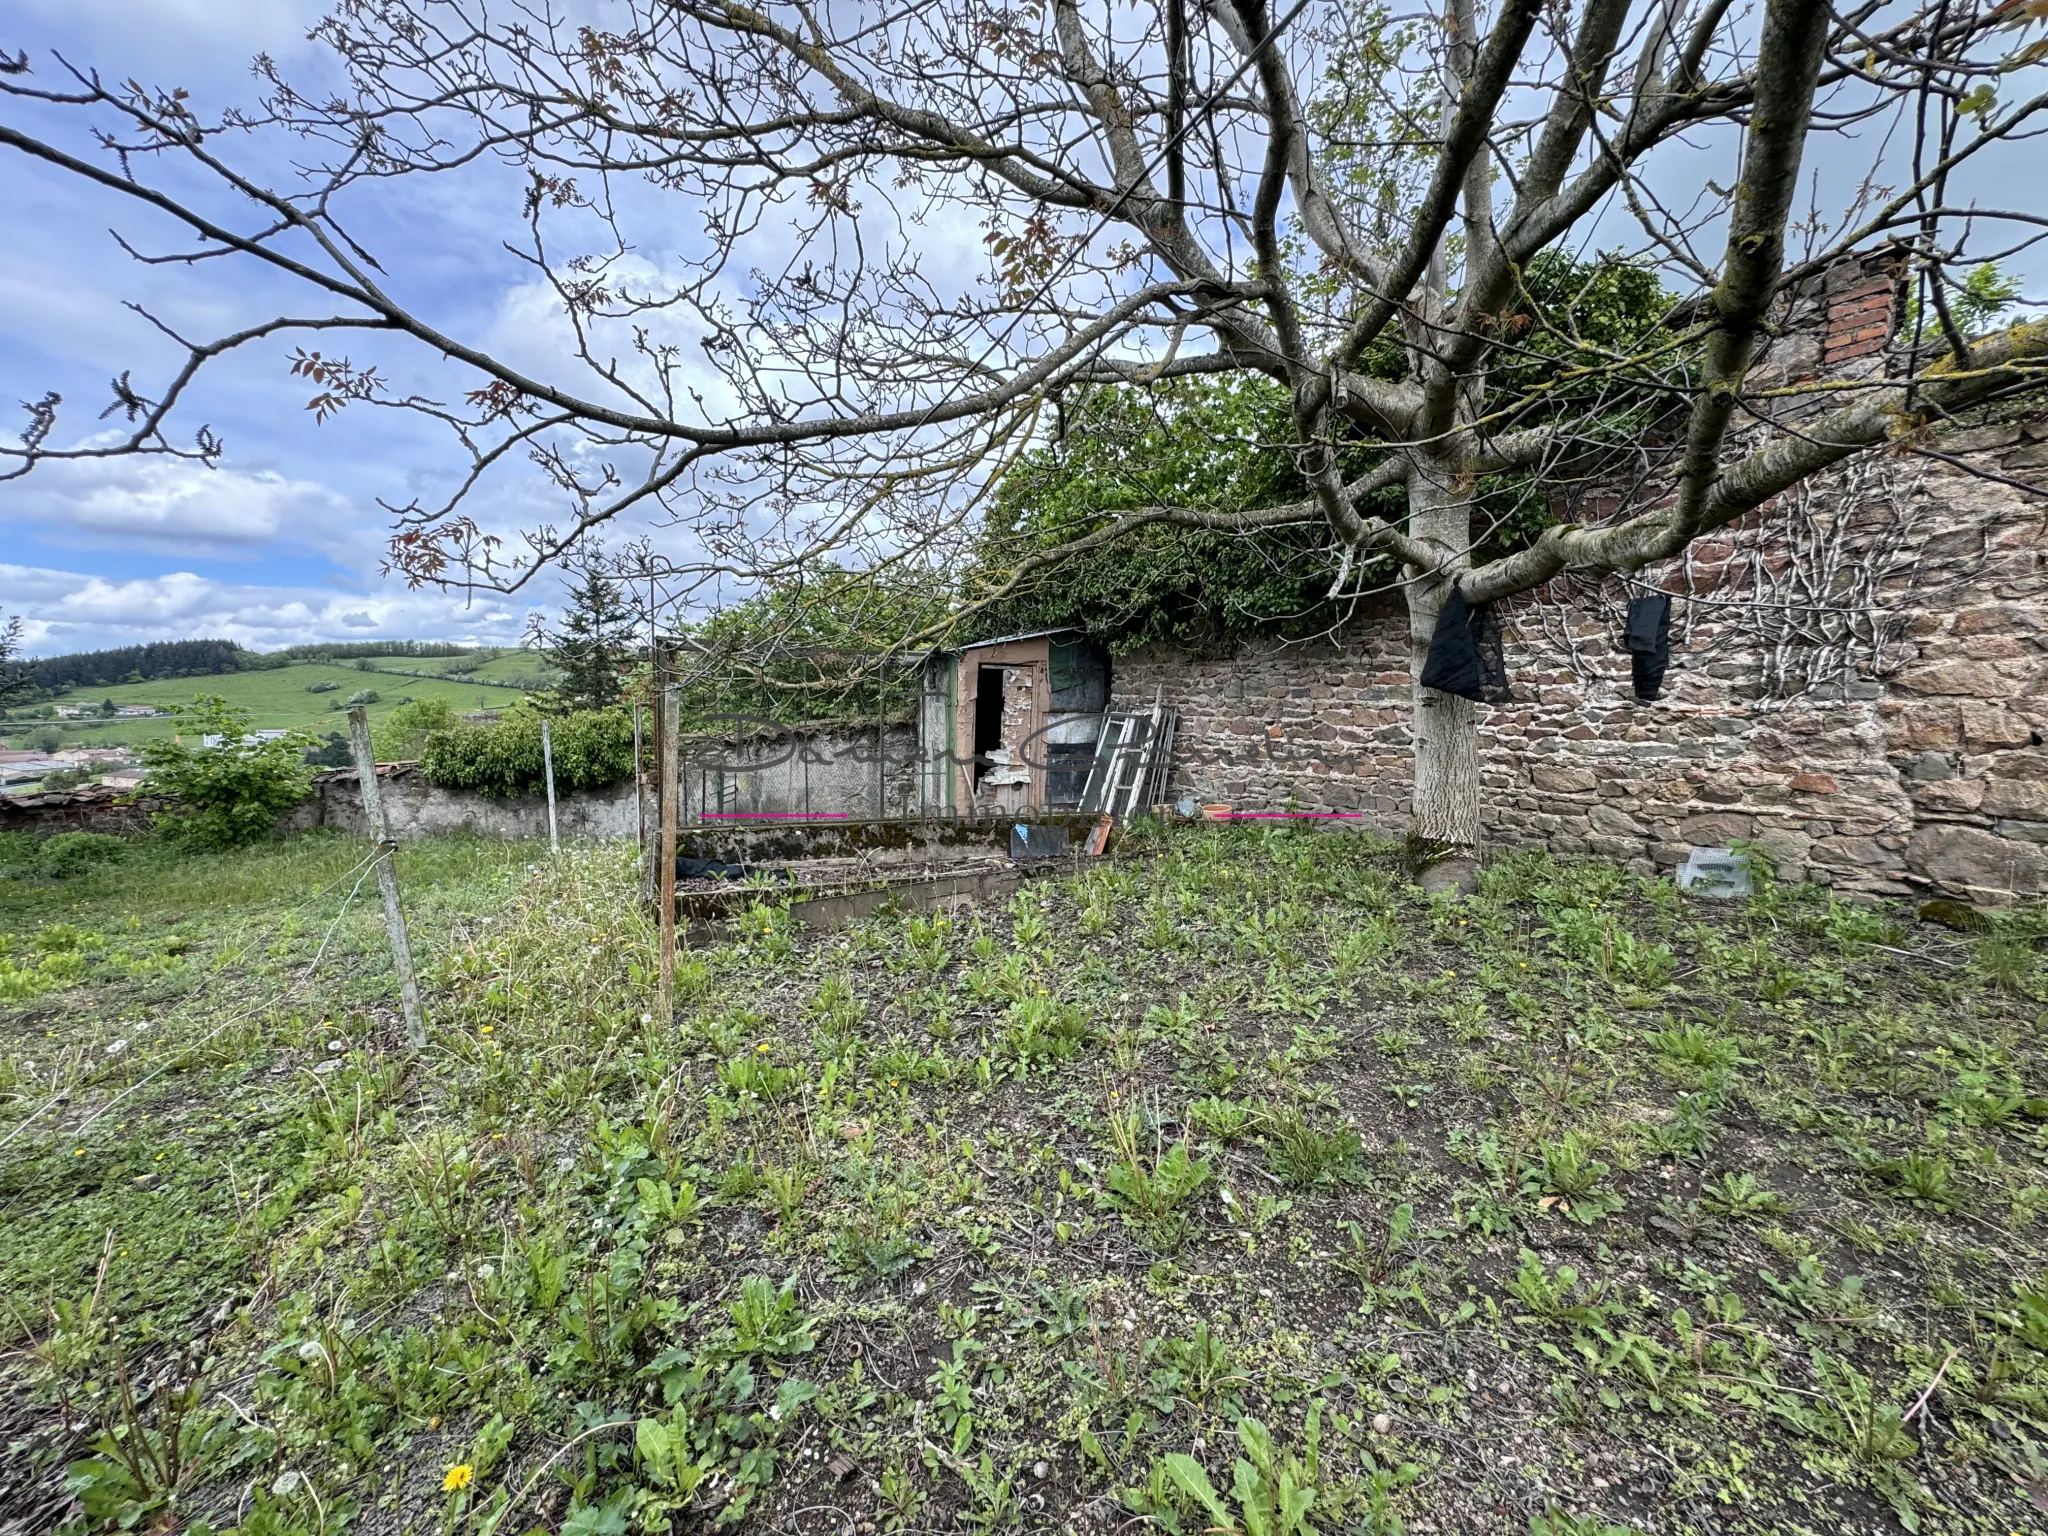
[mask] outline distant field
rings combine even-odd
[[[508,682],[537,676],[549,670],[539,653],[525,650],[501,652],[465,677],[489,681]],[[443,673],[452,664],[460,665],[470,659],[462,657],[423,657],[389,656],[368,658],[379,668],[426,673]]]
[[[507,708],[524,696],[520,692],[459,679],[402,676],[361,670],[350,662],[337,664],[303,663],[280,669],[178,679],[76,691],[59,702],[66,704],[90,704],[111,698],[117,705],[148,704],[160,707],[188,703],[199,694],[217,694],[253,715],[255,729],[301,729],[320,733],[346,730],[343,702],[359,690],[374,689],[381,698],[368,708],[372,725],[405,698],[444,699],[459,712]],[[63,732],[66,746],[130,745],[173,734],[179,723],[173,718],[91,721],[10,721],[3,729],[9,746],[23,745],[28,734],[54,723]],[[537,675],[544,666],[537,655],[521,652],[495,658],[482,672],[487,676]],[[376,662],[426,672],[448,658],[392,657]],[[309,685],[330,681],[340,686],[330,692],[308,692]]]

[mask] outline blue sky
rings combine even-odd
[[[419,483],[409,466],[447,461],[419,421],[392,412],[348,411],[320,426],[303,407],[310,388],[287,377],[286,346],[259,346],[205,373],[185,426],[208,421],[228,444],[220,469],[155,458],[50,465],[0,487],[0,611],[26,616],[30,651],[41,654],[161,638],[222,635],[262,648],[314,640],[407,636],[515,643],[533,606],[554,596],[551,582],[529,597],[470,602],[378,573],[388,521],[377,500],[409,500]],[[141,300],[196,335],[306,306],[246,264],[157,271],[139,267],[115,247],[108,228],[142,240],[165,232],[118,199],[12,156],[5,169],[11,233],[0,277],[0,376],[8,405],[56,390],[66,399],[59,439],[84,435],[109,398],[108,379],[130,368],[140,386],[160,385],[177,354],[121,302]],[[325,7],[314,0],[9,0],[0,48],[30,51],[39,77],[53,83],[52,48],[112,76],[185,87],[212,105],[253,96],[247,61],[264,50],[298,76],[319,75],[323,63],[303,36]],[[517,274],[466,252],[493,248],[474,221],[393,199],[362,230],[379,244],[403,243],[420,256],[405,272],[410,298],[471,328],[490,328],[516,296]]]
[[[467,600],[379,573],[390,517],[379,505],[445,490],[453,464],[446,441],[417,416],[356,406],[319,425],[305,408],[310,386],[287,375],[288,343],[254,345],[204,373],[183,423],[208,422],[228,446],[219,469],[157,458],[49,465],[0,487],[0,613],[23,615],[34,654],[191,636],[225,636],[260,648],[318,640],[405,636],[511,644],[558,593],[551,577],[515,597]],[[135,299],[191,334],[212,335],[278,313],[308,313],[306,298],[252,263],[140,267],[115,246],[109,227],[155,249],[183,243],[131,203],[11,154],[2,160],[8,227],[0,290],[0,406],[58,391],[66,400],[60,443],[94,432],[110,378],[130,369],[141,388],[159,387],[180,356],[123,303]],[[257,95],[248,60],[267,52],[295,82],[319,83],[330,64],[304,37],[332,0],[7,0],[0,8],[0,51],[28,50],[41,82],[56,83],[53,49],[118,78],[189,89],[205,113]],[[391,276],[398,296],[448,330],[541,372],[559,371],[561,322],[551,295],[500,248],[523,186],[489,168],[470,175],[404,179],[344,209],[351,227],[373,250],[400,254]],[[700,213],[680,198],[630,189],[638,259],[650,274],[701,239]],[[942,287],[970,287],[987,268],[978,224],[936,219],[912,231],[922,270]],[[1654,179],[1675,204],[1687,203],[1707,178],[1731,179],[1732,139],[1711,133],[1672,148]],[[438,395],[472,386],[444,362],[360,337],[330,347],[389,369],[401,387]],[[488,526],[509,530],[559,513],[531,474],[500,481],[477,509]],[[2035,186],[2033,144],[1995,151],[1960,180],[1957,199]],[[1871,145],[1820,141],[1809,151],[1824,206],[1837,201],[1867,163]],[[9,114],[77,146],[76,125],[9,107]],[[1633,237],[1622,220],[1585,232],[1593,246]],[[773,230],[748,257],[769,272],[779,267]],[[2039,257],[2013,263],[2039,299]],[[264,174],[283,184],[289,168],[257,160]],[[715,398],[723,389],[707,368],[701,386]],[[274,142],[233,154],[281,155]]]

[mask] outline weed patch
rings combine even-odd
[[[9,845],[0,922],[0,1521],[39,1531],[441,1532],[1164,1531],[1306,1536],[1485,1530],[1596,1536],[1903,1528],[1991,1535],[2036,1527],[2048,1474],[2048,1057],[2037,1023],[2036,914],[2019,910],[1965,936],[1766,880],[1750,903],[1706,904],[1608,866],[1521,854],[1489,866],[1474,897],[1424,897],[1392,849],[1355,835],[1241,826],[1132,833],[1134,853],[965,915],[882,914],[833,934],[809,933],[766,891],[726,942],[679,955],[676,1018],[654,1017],[654,944],[626,850],[436,842],[399,851],[433,1044],[406,1058],[363,844],[325,833],[218,854],[149,841],[52,855]]]

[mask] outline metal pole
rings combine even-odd
[[[548,809],[548,822],[551,850],[551,854],[559,855],[555,785],[552,764],[550,725],[548,720],[543,717],[541,729],[544,769]]]
[[[662,651],[656,676],[659,686],[658,734],[660,815],[657,885],[659,896],[659,1015],[664,1024],[673,1024],[674,1002],[676,927],[676,874],[679,773],[679,702],[669,684],[666,651]]]
[[[415,1052],[425,1049],[427,1041],[423,1012],[401,903],[394,858],[395,843],[392,839],[378,784],[365,707],[358,705],[348,710],[349,733],[357,765],[366,821],[370,835],[377,845],[376,866],[388,937],[399,985],[408,1045]]]
[[[643,762],[642,706],[636,702],[633,707],[633,740],[634,782],[636,805],[636,849],[644,856],[646,844],[645,777]]]

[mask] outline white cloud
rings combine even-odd
[[[115,62],[133,69],[138,59],[182,71],[198,66],[215,77],[230,79],[241,73],[256,52],[292,54],[305,51],[305,35],[329,6],[323,0],[119,0],[12,0],[18,24],[26,23],[55,42],[67,42],[76,36],[89,39],[106,51],[118,50],[125,56]],[[189,78],[165,83],[194,84]]]
[[[279,545],[295,545],[361,565],[371,558],[383,532],[383,514],[317,482],[290,478],[271,470],[211,469],[185,461],[138,459],[52,461],[9,489],[8,499],[14,515],[44,523],[56,531],[176,555],[204,553],[248,556]]]
[[[527,615],[524,607],[500,598],[465,604],[461,598],[394,587],[387,593],[331,592],[317,589],[225,583],[184,571],[120,582],[82,573],[0,563],[0,609],[23,616],[27,649],[36,655],[108,647],[158,639],[224,637],[260,649],[342,638],[442,638],[500,645],[517,644]]]

